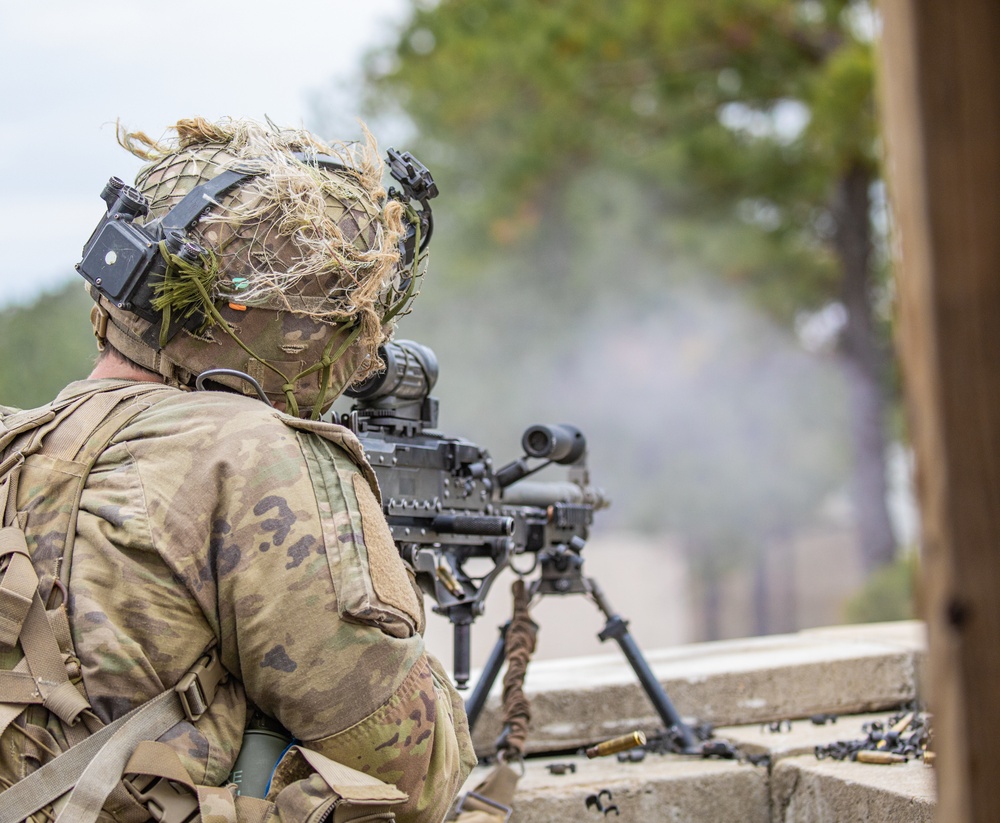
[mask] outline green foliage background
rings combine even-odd
[[[30,408],[48,403],[66,383],[88,376],[97,352],[88,317],[92,301],[84,290],[82,281],[74,280],[60,289],[45,293],[26,305],[0,308],[0,403],[21,408]]]

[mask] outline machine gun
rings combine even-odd
[[[436,602],[432,610],[447,617],[454,626],[454,676],[458,689],[467,688],[470,672],[470,639],[472,622],[483,613],[486,596],[498,575],[510,565],[522,577],[541,571],[528,587],[529,597],[580,593],[590,597],[608,620],[598,637],[616,639],[668,730],[678,737],[682,749],[693,753],[698,747],[692,731],[684,724],[646,662],[622,618],[613,611],[597,582],[583,575],[583,552],[595,512],[610,503],[601,491],[590,484],[586,461],[586,439],[571,425],[530,425],[520,441],[525,455],[495,470],[489,451],[465,439],[446,436],[437,430],[439,403],[430,393],[438,377],[437,358],[427,346],[403,340],[387,344],[380,353],[387,367],[345,393],[356,402],[339,420],[359,437],[380,484],[384,513],[401,556],[415,570],[419,586]],[[504,661],[505,628],[466,706],[473,727]],[[525,481],[529,476],[554,463],[569,466],[566,482]],[[512,563],[520,554],[533,557],[525,571]]]

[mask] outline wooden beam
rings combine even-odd
[[[938,820],[953,823],[1000,821],[1000,390],[1000,2],[996,0],[882,0],[881,99],[887,146],[888,175],[898,245],[899,343],[904,369],[909,420],[917,459],[917,483],[923,523],[923,607],[930,639],[930,703],[933,710],[939,791]]]

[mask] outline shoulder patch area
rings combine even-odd
[[[354,474],[354,484],[362,525],[363,536],[368,555],[370,573],[374,590],[382,601],[399,609],[410,617],[416,625],[420,625],[422,611],[395,546],[391,532],[379,504],[364,478],[359,474]]]
[[[298,435],[316,497],[327,557],[334,585],[338,611],[345,619],[377,626],[384,632],[396,637],[411,637],[422,623],[420,605],[413,590],[374,491],[354,459],[344,448],[313,432],[305,431]]]

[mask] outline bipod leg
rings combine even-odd
[[[628,630],[628,623],[619,615],[615,614],[600,587],[593,578],[586,578],[590,594],[600,610],[608,620],[605,626],[598,636],[602,642],[610,638],[614,639],[618,644],[664,724],[668,733],[674,728],[680,736],[684,754],[700,754],[702,749],[689,726],[682,720],[659,681],[654,676],[637,644]]]
[[[477,683],[465,705],[470,731],[472,731],[505,660],[506,654],[506,636],[510,625],[509,621],[499,628],[500,635],[490,655]]]

